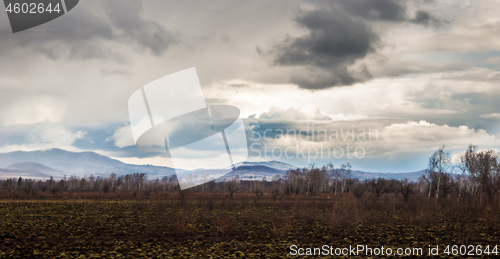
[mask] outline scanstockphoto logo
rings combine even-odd
[[[248,157],[247,141],[244,124],[241,118],[239,108],[227,105],[207,105],[194,67],[158,79],[144,86],[133,93],[128,102],[130,123],[136,147],[140,150],[148,152],[165,152],[172,160],[181,189],[187,189],[218,178],[234,170],[237,164],[244,162]],[[204,169],[191,171],[180,170],[180,166],[190,161],[202,162]]]
[[[4,0],[5,10],[7,13],[13,33],[19,32],[25,30],[41,25],[57,18],[65,14],[75,7],[78,4],[79,0]]]

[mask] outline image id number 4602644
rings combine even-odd
[[[41,13],[46,13],[44,12],[50,13],[54,12],[59,13],[62,11],[59,3],[58,3],[53,6],[52,7],[52,3],[48,3],[47,5],[44,5],[44,3],[9,3],[6,7],[6,12],[10,14],[11,13],[22,13],[26,14],[30,13],[34,14]]]

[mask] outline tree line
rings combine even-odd
[[[442,145],[430,158],[427,169],[418,181],[387,179],[382,178],[361,180],[352,177],[352,169],[349,163],[341,165],[337,168],[331,163],[321,167],[312,166],[288,171],[283,175],[275,175],[271,179],[249,180],[240,180],[238,177],[208,182],[181,192],[175,175],[149,181],[145,173],[138,173],[119,176],[112,174],[107,178],[91,176],[81,178],[73,176],[55,181],[52,177],[48,180],[39,180],[15,178],[0,181],[0,188],[8,192],[13,191],[24,192],[28,195],[34,196],[47,192],[54,194],[60,192],[100,192],[104,193],[129,192],[135,197],[139,192],[146,198],[152,193],[180,192],[181,196],[186,192],[227,192],[231,198],[234,193],[251,193],[260,198],[265,194],[271,195],[275,199],[281,195],[303,195],[308,196],[322,193],[334,196],[339,195],[352,195],[358,199],[366,195],[376,198],[385,195],[402,196],[406,203],[412,195],[418,194],[438,200],[452,196],[461,201],[469,201],[473,197],[477,197],[480,202],[493,202],[495,196],[499,196],[498,202],[500,207],[500,166],[498,153],[493,149],[479,150],[477,146],[471,145],[460,158],[460,163],[452,163],[449,154]]]
[[[64,191],[75,192],[101,192],[105,193],[114,192],[132,192],[134,196],[139,192],[143,192],[147,195],[154,191],[159,192],[175,191],[178,187],[176,176],[163,177],[161,181],[158,179],[151,181],[147,180],[145,173],[137,173],[118,176],[114,173],[108,178],[104,178],[99,176],[79,177],[76,176],[66,177],[57,181],[51,176],[49,180],[43,181],[44,180],[23,179],[22,177],[9,179],[0,181],[0,188],[7,191],[23,191],[28,195],[34,196],[40,193],[47,192],[55,193]]]

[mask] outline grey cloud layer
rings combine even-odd
[[[371,74],[364,63],[355,65],[356,61],[361,61],[370,53],[375,52],[380,43],[378,35],[368,22],[411,22],[424,25],[437,24],[438,20],[425,11],[418,10],[414,19],[408,16],[403,2],[388,0],[357,0],[353,1],[336,1],[320,2],[319,6],[314,10],[300,12],[294,20],[297,24],[308,32],[305,36],[295,38],[289,37],[283,42],[275,46],[272,52],[275,65],[284,66],[306,66],[309,70],[309,74],[295,75],[291,77],[291,82],[307,89],[321,89],[336,86],[351,85],[357,82],[362,82],[371,78]],[[354,64],[355,68],[347,68]]]
[[[377,37],[364,22],[354,19],[340,10],[332,9],[334,10],[316,10],[305,13],[296,18],[296,22],[307,29],[310,32],[308,36],[292,39],[288,39],[282,44],[276,48],[276,56],[275,63],[279,65],[307,65],[315,67],[321,70],[329,70],[330,73],[313,76],[315,78],[292,77],[292,82],[300,85],[301,87],[315,89],[338,85],[348,85],[358,81],[355,76],[348,72],[346,66],[352,64],[357,60],[367,55],[367,53],[373,49],[372,45],[377,41]],[[370,75],[365,69],[365,77]]]
[[[180,35],[169,30],[159,23],[148,20],[142,16],[142,2],[137,0],[108,0],[104,1],[83,1],[67,15],[46,24],[21,33],[12,35],[6,43],[13,47],[27,47],[36,52],[41,53],[52,59],[67,57],[75,59],[104,58],[123,55],[114,53],[113,48],[103,43],[110,42],[117,42],[151,52],[157,55],[161,54],[178,41]]]
[[[260,114],[255,123],[260,133],[268,129],[284,128],[299,129],[306,126],[307,120],[318,121],[316,127],[349,129],[353,117],[359,119],[355,124],[357,128],[395,126],[386,131],[400,137],[388,142],[377,142],[367,150],[376,158],[365,163],[370,170],[371,163],[380,163],[381,170],[395,164],[404,169],[417,155],[424,160],[433,149],[443,144],[475,144],[496,146],[487,135],[473,133],[471,129],[485,129],[491,136],[500,133],[499,114],[499,44],[497,14],[500,7],[496,2],[472,2],[470,6],[461,7],[427,1],[412,2],[379,0],[331,1],[207,1],[187,2],[118,0],[85,0],[65,16],[26,32],[0,35],[0,147],[1,151],[10,151],[20,149],[71,148],[77,150],[94,150],[117,157],[150,158],[158,155],[137,151],[123,125],[128,123],[127,100],[139,87],[165,75],[195,66],[209,104],[229,104],[238,107],[245,115]],[[287,107],[315,104],[333,117],[334,122],[328,123],[329,118],[320,112],[310,118]],[[483,60],[469,61],[466,56],[488,51]],[[419,154],[407,154],[407,160],[394,159],[393,155],[408,150]],[[420,122],[420,119],[436,125],[406,125],[406,121]],[[433,140],[424,141],[418,138],[425,129]],[[451,21],[448,27],[435,27],[443,23],[441,19]],[[269,110],[270,106],[280,107],[284,113]],[[415,167],[420,170],[425,161],[420,161]],[[457,128],[463,125],[469,126],[467,131]],[[355,84],[350,87],[329,87]],[[348,118],[341,124],[338,118]],[[227,88],[217,88],[227,83]]]

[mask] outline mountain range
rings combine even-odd
[[[175,170],[169,167],[146,165],[139,165],[127,164],[117,160],[90,151],[82,152],[72,152],[59,149],[52,149],[40,151],[19,151],[7,153],[0,153],[0,168],[5,168],[0,170],[5,170],[15,164],[23,164],[24,170],[29,173],[33,173],[39,170],[41,165],[53,169],[53,177],[60,177],[74,175],[78,176],[91,175],[104,177],[108,177],[112,173],[119,175],[138,173],[144,173],[151,177],[167,176],[175,174]]]
[[[80,177],[92,175],[96,176],[107,177],[111,174],[122,175],[136,173],[145,173],[149,179],[155,179],[176,174],[173,168],[163,166],[127,164],[117,160],[90,151],[82,152],[74,152],[58,149],[49,149],[51,150],[27,151],[19,151],[7,153],[0,153],[0,179],[15,178],[21,177],[35,179],[61,178],[66,175],[70,176],[74,175]],[[237,169],[218,180],[229,179],[237,176],[242,180],[260,180],[264,178],[269,182],[276,175],[284,176],[288,170],[298,169],[298,167],[285,163],[277,161],[264,161],[260,162],[245,162],[237,164]],[[361,180],[374,178],[401,179],[417,180],[420,176],[424,174],[424,170],[416,172],[404,173],[376,173],[352,170],[352,178],[358,178]]]

